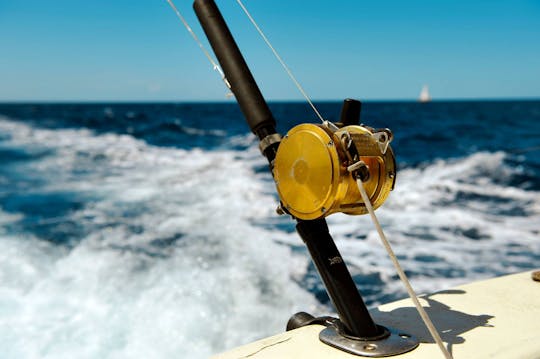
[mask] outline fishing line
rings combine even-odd
[[[214,70],[218,72],[228,89],[231,89],[231,86],[224,73],[220,67],[203,45],[202,43],[189,25],[185,18],[181,14],[174,4],[172,0],[166,0],[169,4],[185,27],[191,35],[209,61],[212,65]]]
[[[369,197],[364,187],[361,179],[357,179],[357,185],[365,205],[365,206],[369,213],[378,233],[382,243],[386,250],[397,272],[417,310],[433,338],[439,347],[446,359],[451,359],[453,358],[445,346],[436,328],[420,303],[417,296],[401,266],[392,248],[384,233],[380,224],[376,216]]]
[[[242,2],[241,0],[237,0],[237,2],[256,29],[264,41],[271,50],[286,72],[297,88],[304,97],[322,123],[326,124],[328,123],[324,119],[311,100],[303,88],[292,73],[292,72],[270,42],[261,29]]]

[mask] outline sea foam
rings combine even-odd
[[[50,150],[50,155],[16,169],[42,178],[43,183],[31,191],[42,194],[69,193],[82,197],[82,206],[64,213],[57,221],[77,223],[79,236],[60,246],[36,235],[30,230],[21,233],[12,231],[29,214],[0,212],[2,227],[0,270],[2,298],[0,309],[0,343],[5,358],[50,358],[203,357],[232,346],[283,330],[288,317],[297,310],[315,308],[317,303],[313,296],[291,279],[291,273],[304,271],[306,259],[294,255],[289,247],[277,241],[292,234],[252,224],[268,216],[275,201],[249,164],[232,151],[183,150],[153,147],[131,137],[110,134],[96,135],[86,130],[49,130],[30,128],[23,124],[2,120],[0,126],[11,138],[2,144],[16,148],[40,147]],[[50,222],[55,218],[42,218]]]
[[[299,309],[323,315],[333,311],[291,219],[274,215],[277,200],[270,174],[259,170],[266,166],[251,135],[232,137],[229,147],[214,150],[155,147],[131,136],[108,133],[98,134],[86,129],[44,129],[0,118],[1,147],[40,155],[11,163],[2,183],[11,183],[10,202],[0,204],[0,344],[4,358],[52,358],[203,357],[283,330],[288,317]],[[540,193],[512,183],[522,169],[510,164],[504,152],[481,152],[460,158],[433,161],[400,170],[395,190],[377,214],[416,290],[421,293],[445,288],[468,281],[533,268],[540,258]],[[328,218],[329,226],[357,284],[371,306],[406,295],[367,216],[332,215]],[[42,204],[42,209],[19,204],[23,200]],[[240,143],[249,147],[244,151],[232,150]]]

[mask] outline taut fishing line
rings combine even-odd
[[[237,0],[237,2],[262,38],[284,69],[297,88],[304,97],[322,123],[326,123],[326,122],[309,97],[303,88],[292,73],[292,72],[282,58],[275,49],[263,32],[257,23],[244,5],[241,0]]]
[[[444,345],[442,340],[436,328],[432,322],[429,316],[420,303],[416,294],[399,262],[390,244],[386,237],[380,224],[376,216],[369,197],[360,178],[356,180],[361,195],[375,227],[379,235],[380,239],[390,258],[395,268],[398,275],[405,287],[409,296],[413,302],[421,318],[446,359],[452,359],[452,356]]]
[[[231,86],[224,73],[221,68],[213,58],[203,45],[202,43],[189,25],[185,18],[184,18],[176,7],[172,0],[166,0],[182,23],[195,41],[206,57],[212,65],[214,70],[218,72],[221,76],[222,80],[230,91]]]

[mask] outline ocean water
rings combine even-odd
[[[199,103],[191,104],[0,104],[0,358],[203,358],[228,348],[282,331],[291,313],[302,310],[318,315],[332,314],[332,306],[291,219],[274,214],[278,200],[267,166],[235,103]],[[396,189],[377,213],[415,289],[420,293],[444,289],[461,283],[540,267],[540,101],[457,102],[409,103],[365,102],[361,121],[371,126],[391,128],[396,136],[393,144],[399,167]],[[367,216],[335,215],[328,217],[330,229],[369,307],[406,296]],[[317,121],[304,103],[272,103],[281,134],[297,123]],[[317,103],[326,119],[337,120],[340,102]]]

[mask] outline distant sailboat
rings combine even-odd
[[[419,96],[419,102],[425,103],[426,102],[430,102],[432,98],[431,97],[429,93],[429,90],[427,85],[423,85],[422,89]]]

